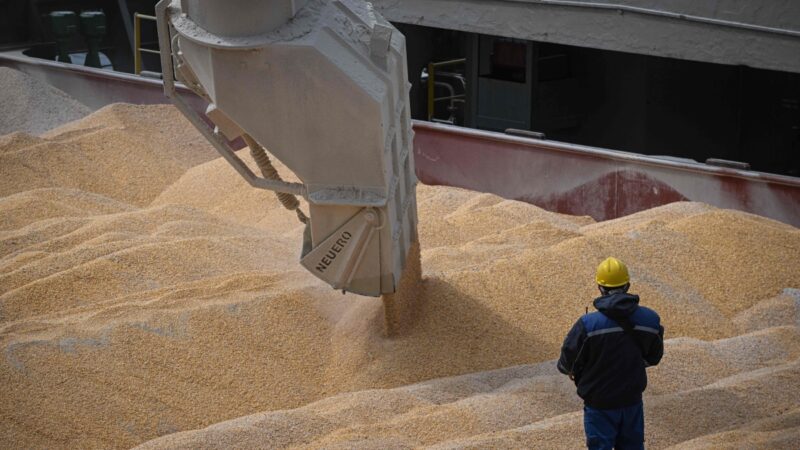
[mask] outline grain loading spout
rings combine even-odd
[[[335,288],[369,296],[393,295],[398,287],[410,254],[417,255],[416,178],[414,172],[404,37],[366,3],[359,0],[162,0],[156,8],[166,95],[252,186],[278,192],[282,203],[308,225],[300,264]],[[173,77],[210,102],[204,118],[196,114],[176,92]],[[240,136],[246,141],[264,177],[256,177],[227,143]],[[270,163],[265,148],[294,172],[303,183],[283,182]],[[295,195],[303,196],[309,203],[308,218],[298,207]]]

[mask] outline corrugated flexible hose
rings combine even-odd
[[[248,134],[244,134],[243,139],[248,146],[251,154],[264,177],[271,180],[282,181],[281,177],[273,165],[264,148],[259,144]],[[282,205],[287,209],[295,212],[301,223],[308,224],[308,217],[300,210],[300,202],[294,195],[286,193],[280,193],[276,192],[276,195]]]

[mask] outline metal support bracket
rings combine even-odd
[[[156,13],[161,61],[163,74],[164,93],[190,122],[198,130],[250,185],[257,188],[307,197],[307,190],[304,184],[272,180],[259,177],[239,158],[221,134],[209,126],[189,105],[178,93],[175,88],[175,76],[169,30],[168,8],[172,0],[161,0],[156,7]]]

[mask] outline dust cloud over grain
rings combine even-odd
[[[311,448],[373,448],[575,447],[582,444],[580,404],[569,381],[555,372],[553,363],[565,332],[595,296],[592,275],[597,262],[612,254],[631,266],[633,287],[644,304],[661,312],[669,340],[663,365],[652,369],[647,401],[648,443],[656,449],[686,443],[693,448],[724,446],[741,441],[769,447],[797,447],[800,431],[798,355],[800,351],[800,230],[765,218],[694,203],[676,203],[608,222],[551,213],[530,205],[452,188],[420,186],[418,190],[423,279],[413,313],[398,336],[385,338],[381,300],[337,293],[298,266],[302,226],[270,193],[250,188],[171,107],[115,105],[38,137],[17,132],[0,138],[0,333],[0,380],[5,390],[0,402],[0,444],[17,447],[130,447],[163,436],[145,446],[161,448],[305,446]]]
[[[0,125],[0,135],[16,132],[24,132],[34,134],[39,134],[66,123],[83,117],[90,113],[90,109],[64,92],[38,79],[23,72],[6,67],[0,67]]]

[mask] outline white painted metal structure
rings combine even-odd
[[[301,257],[302,265],[335,288],[371,296],[395,293],[411,244],[417,240],[415,184],[404,37],[365,2],[358,0],[162,0],[156,7],[166,94],[252,186],[305,197],[310,204],[310,244]],[[239,136],[258,142],[301,178],[302,184],[257,177],[236,155],[225,142]],[[169,68],[174,67],[174,77],[210,102],[207,114],[216,127],[209,127],[176,92]]]
[[[800,73],[800,2],[794,0],[488,0],[373,0],[376,9],[392,22],[403,23],[489,35],[648,55]]]

